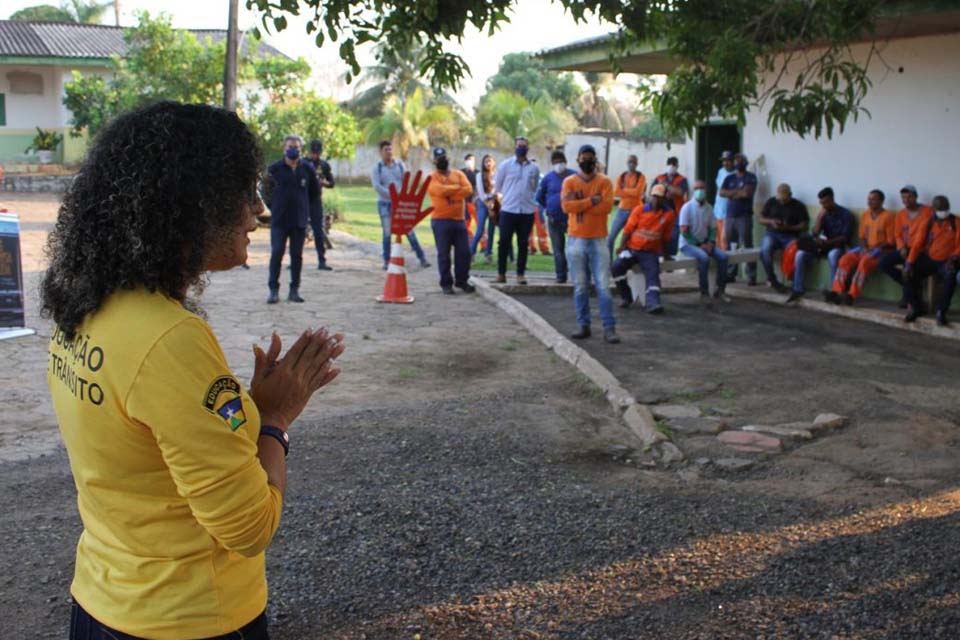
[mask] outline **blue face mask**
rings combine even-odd
[[[694,197],[696,200],[701,202],[705,200],[706,196],[706,191],[703,189],[694,189]]]
[[[522,146],[517,146],[515,149],[515,153],[518,158],[523,158],[527,157],[528,147],[524,145]]]
[[[300,155],[300,149],[296,147],[293,147],[286,149],[285,154],[286,158],[293,160],[299,159]]]

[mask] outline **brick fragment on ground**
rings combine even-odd
[[[780,452],[782,449],[782,444],[780,439],[762,434],[742,431],[726,431],[719,434],[717,437],[719,441],[739,451],[752,452]]]

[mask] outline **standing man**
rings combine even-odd
[[[464,164],[461,170],[471,186],[471,193],[465,200],[465,206],[464,219],[470,238],[473,238],[477,224],[476,193],[474,187],[477,175],[474,153],[467,153],[464,158]]]
[[[470,252],[469,237],[463,216],[465,199],[474,191],[465,175],[461,171],[449,168],[449,160],[445,149],[438,147],[433,150],[433,161],[436,169],[431,175],[428,191],[433,207],[431,222],[438,254],[438,268],[440,276],[440,285],[444,294],[454,295],[454,284],[468,294],[476,290],[468,282],[471,257]],[[454,251],[454,271],[455,277],[451,277],[451,262],[450,255],[451,247]]]
[[[621,342],[616,332],[612,297],[610,293],[610,257],[605,245],[608,226],[608,218],[613,206],[613,189],[609,178],[597,172],[596,152],[592,145],[583,145],[578,152],[579,172],[565,179],[562,188],[562,209],[568,215],[570,240],[567,249],[567,257],[573,273],[574,293],[578,330],[571,335],[576,339],[585,339],[591,335],[590,294],[590,284],[588,280],[588,266],[597,293],[605,341],[612,344]]]
[[[787,293],[787,288],[777,277],[773,262],[774,253],[779,250],[784,250],[791,244],[796,241],[800,235],[809,229],[809,214],[803,203],[793,197],[790,185],[782,182],[776,189],[776,196],[769,199],[764,205],[759,217],[759,223],[768,227],[761,241],[761,259],[769,285],[779,293]],[[802,260],[798,260],[793,264],[800,265],[800,274],[793,273],[793,281],[795,285],[799,282],[801,291],[803,287],[803,270],[807,264]],[[789,278],[792,274],[784,273],[784,279]]]
[[[651,187],[649,202],[644,206],[635,208],[625,226],[617,259],[612,266],[612,275],[622,298],[621,307],[626,308],[633,304],[633,294],[627,282],[626,273],[638,264],[644,273],[646,289],[644,293],[647,312],[654,315],[662,314],[664,310],[661,301],[660,293],[661,289],[659,261],[673,233],[676,215],[667,196],[666,187],[662,184]]]
[[[563,182],[568,177],[576,173],[567,167],[565,154],[559,150],[555,150],[551,155],[552,170],[542,177],[536,196],[536,200],[542,211],[547,211],[550,238],[553,248],[556,277],[556,282],[562,284],[567,282],[568,276],[568,263],[566,257],[566,236],[568,225],[568,215],[563,211],[561,198]]]
[[[918,243],[922,234],[926,233],[928,223],[934,215],[933,210],[930,206],[919,203],[917,190],[914,185],[908,184],[901,189],[900,193],[904,208],[897,213],[895,219],[896,245],[897,251],[889,253],[881,259],[879,268],[903,288],[904,279],[897,267],[905,265],[911,247]],[[908,308],[908,299],[904,295],[899,304],[900,308]]]
[[[722,165],[718,170],[715,183],[717,191],[717,195],[715,199],[714,214],[717,224],[717,236],[718,246],[725,251],[728,249],[725,230],[725,223],[727,216],[728,205],[729,199],[720,195],[719,194],[725,179],[734,172],[734,155],[732,151],[724,151],[720,158]]]
[[[679,162],[677,157],[668,157],[665,173],[658,175],[654,181],[654,185],[661,184],[665,186],[668,199],[673,203],[676,227],[665,250],[665,259],[671,259],[677,254],[679,247],[679,213],[689,196],[689,184],[687,178],[678,172]]]
[[[644,196],[646,189],[646,178],[642,172],[638,171],[638,159],[636,155],[629,155],[627,161],[627,170],[618,176],[614,189],[614,196],[620,198],[618,208],[611,226],[607,241],[609,253],[612,257],[616,239],[623,228],[633,209],[644,202]]]
[[[302,138],[297,135],[287,135],[284,140],[284,158],[270,165],[264,184],[263,197],[271,212],[271,253],[268,284],[269,290],[268,304],[276,304],[279,300],[279,280],[283,258],[288,240],[290,245],[291,279],[288,301],[300,303],[305,301],[299,294],[302,265],[302,252],[311,210],[319,196],[319,183],[312,164],[301,160]]]
[[[322,158],[322,141],[315,139],[310,142],[310,151],[308,155],[308,159],[314,167],[319,183],[318,196],[315,203],[311,206],[310,221],[313,232],[318,258],[318,270],[332,271],[326,262],[325,255],[327,238],[322,199],[324,188],[332,189],[335,185],[330,164]]]
[[[527,284],[525,273],[528,254],[528,239],[534,223],[534,211],[536,206],[534,198],[540,179],[539,169],[535,163],[528,159],[529,141],[523,135],[515,138],[515,156],[507,159],[499,166],[495,176],[495,192],[502,194],[501,212],[499,218],[498,275],[495,282],[502,283],[506,282],[507,259],[513,242],[513,237],[517,235],[517,283],[521,285]]]
[[[709,262],[711,258],[717,263],[717,279],[714,297],[728,303],[730,298],[725,294],[728,260],[727,254],[717,246],[716,237],[717,227],[713,212],[713,208],[706,199],[706,183],[702,180],[697,180],[694,184],[694,198],[686,203],[681,210],[679,226],[681,233],[679,244],[681,253],[695,259],[698,265],[699,285],[702,302],[709,302]]]
[[[734,173],[727,176],[722,184],[719,195],[728,199],[726,221],[724,226],[728,247],[736,244],[736,248],[753,248],[753,202],[758,181],[756,175],[747,170],[747,159],[744,154],[740,153],[734,155]],[[748,285],[755,286],[757,267],[756,262],[747,263]],[[730,265],[728,272],[728,282],[734,282],[737,274],[737,265]]]
[[[383,270],[387,271],[390,258],[391,236],[391,211],[392,207],[389,189],[389,184],[394,184],[397,191],[401,191],[403,176],[406,170],[402,161],[394,159],[392,144],[389,140],[384,140],[379,143],[380,159],[373,168],[371,172],[371,182],[378,195],[378,211],[380,218],[382,230],[382,244]],[[428,268],[430,265],[416,237],[415,231],[411,229],[407,236],[411,246],[419,261],[422,268]]]

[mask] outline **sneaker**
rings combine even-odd
[[[936,321],[938,326],[945,327],[950,325],[949,321],[946,315],[946,312],[937,310],[936,315]]]
[[[384,263],[382,266],[382,270],[385,271],[389,270],[388,269],[388,263]]]
[[[853,306],[855,301],[854,297],[848,293],[844,293],[841,297],[840,303],[849,306]]]
[[[296,303],[304,303],[305,301],[299,294],[296,289],[291,289],[288,296],[288,301]]]
[[[267,300],[267,304],[277,304],[279,301],[279,296],[277,291],[271,290],[269,296]]]
[[[456,286],[466,293],[474,293],[476,289],[474,286],[468,283],[461,284],[457,284]]]
[[[455,295],[455,290],[450,286],[445,286],[447,287],[442,287],[442,293],[446,295]]]
[[[557,285],[558,284],[563,284],[567,283],[567,278],[565,277],[557,277],[555,281]]]
[[[724,290],[718,290],[714,292],[713,297],[715,299],[728,304],[732,302],[732,299],[726,294]]]
[[[577,331],[571,334],[572,339],[585,339],[591,337],[591,331],[589,325],[581,325]]]
[[[788,289],[785,285],[778,281],[770,281],[768,285],[777,292],[782,294],[787,293]]]
[[[325,271],[333,271],[333,269],[325,263],[320,263],[318,266],[318,270]]]
[[[420,264],[421,268],[428,268],[432,266],[430,262],[425,259],[421,261],[420,260]]]
[[[506,276],[502,274],[498,274],[494,281],[495,283],[504,284],[507,282]]]
[[[786,301],[786,304],[791,304],[800,300],[805,294],[805,292],[792,291]]]
[[[834,304],[839,305],[842,299],[840,294],[831,290],[829,291],[824,291],[823,295],[825,302]]]
[[[518,285],[526,285],[528,284],[527,279],[523,276],[517,276],[517,280],[516,281]]]
[[[624,297],[621,301],[619,307],[625,309],[631,307],[633,303],[633,300],[625,298]]]
[[[614,328],[604,328],[604,340],[609,344],[617,344],[621,342],[621,341]]]
[[[664,308],[661,304],[656,306],[648,307],[647,313],[654,315],[662,315],[664,312]]]

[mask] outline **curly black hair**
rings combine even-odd
[[[235,113],[215,107],[163,101],[118,116],[97,135],[76,178],[65,195],[46,248],[49,265],[41,285],[42,315],[54,321],[68,339],[73,339],[78,326],[116,290],[144,287],[185,303],[187,289],[202,285],[207,255],[241,224],[246,206],[256,201],[256,185],[263,166],[262,153],[252,133]]]

